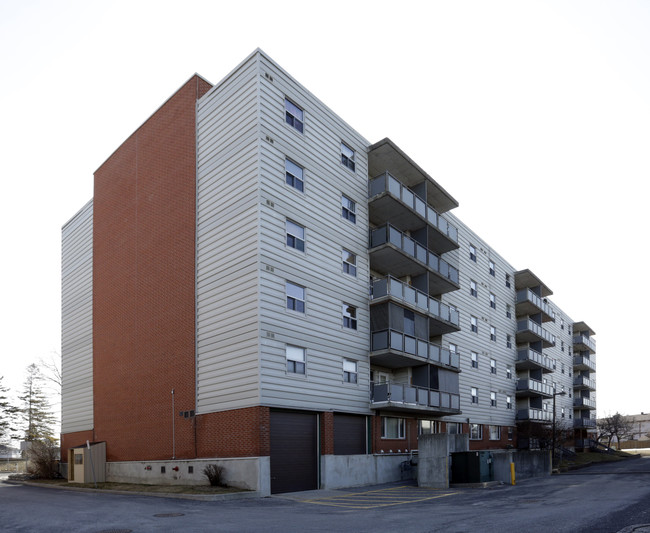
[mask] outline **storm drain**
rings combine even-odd
[[[155,514],[152,516],[157,517],[173,517],[184,516],[184,513],[161,513],[159,514]]]

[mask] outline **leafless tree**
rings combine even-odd
[[[617,444],[620,449],[620,440],[631,435],[633,431],[634,420],[633,418],[629,418],[617,412],[613,415],[605,417],[597,422],[598,436],[599,441],[607,438],[607,446],[611,447],[612,440],[616,437]]]

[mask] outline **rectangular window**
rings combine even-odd
[[[514,432],[514,431],[513,427],[508,427],[508,440],[513,440]]]
[[[476,404],[478,404],[478,389],[473,387],[471,389],[471,403]]]
[[[476,249],[473,245],[470,244],[469,247],[469,256],[472,261],[477,262]]]
[[[494,277],[495,275],[495,263],[491,260],[489,260],[489,274]]]
[[[565,418],[565,409],[563,406],[561,409],[561,418]]]
[[[344,195],[341,196],[342,213],[342,217],[347,220],[356,225],[356,203]]]
[[[478,333],[478,321],[476,317],[472,316],[470,318],[471,331],[475,333]]]
[[[290,125],[294,128],[301,133],[303,133],[304,113],[302,109],[286,98],[285,99],[285,117],[286,123]]]
[[[304,188],[304,182],[303,175],[304,169],[298,165],[287,159],[285,159],[285,169],[286,183],[291,186],[300,191],[303,192]]]
[[[506,347],[508,348],[512,348],[511,336],[509,333],[506,337]]]
[[[490,359],[490,370],[492,374],[497,374],[497,363],[495,359]]]
[[[356,314],[357,308],[344,303],[342,306],[343,323],[343,327],[352,329],[357,330],[357,316]]]
[[[381,438],[388,439],[405,439],[405,418],[386,417],[382,417],[382,421]]]
[[[341,161],[343,165],[349,169],[354,172],[355,170],[355,151],[348,146],[342,142],[341,145]]]
[[[492,440],[500,440],[501,436],[501,427],[497,425],[490,425],[489,428],[489,439]]]
[[[506,287],[510,288],[511,287],[510,276],[509,274],[505,274],[505,283]]]
[[[356,255],[348,250],[342,249],[342,266],[343,272],[352,276],[356,277],[357,272],[356,261]]]
[[[286,244],[290,247],[301,251],[305,251],[305,228],[302,226],[291,221],[287,219],[286,222]]]
[[[305,374],[305,349],[299,347],[287,345],[286,348],[286,354],[287,372],[301,374]]]
[[[512,397],[510,396],[506,396],[506,409],[512,409]]]
[[[472,423],[468,426],[470,426],[470,437],[469,435],[470,440],[482,440],[482,425],[480,424],[476,424]]]
[[[418,424],[419,428],[418,430],[418,434],[433,434],[440,433],[439,422],[432,420],[419,420]]]
[[[357,366],[357,362],[345,359],[343,362],[343,378],[344,382],[353,383],[357,383],[358,379]]]
[[[489,298],[490,302],[490,306],[492,309],[496,309],[496,295],[495,295],[492,293],[490,293]]]
[[[403,324],[404,334],[414,336],[415,334],[415,316],[414,312],[410,310],[404,309],[404,320]]]
[[[496,327],[492,326],[490,326],[490,340],[496,342],[496,335],[497,337]]]
[[[510,304],[507,304],[506,307],[506,316],[507,318],[511,318],[512,316],[511,312],[511,308]]]
[[[477,297],[477,285],[475,281],[471,280],[470,281],[470,295],[476,297]]]
[[[508,379],[512,379],[512,367],[509,365],[507,365],[506,370],[506,378]]]
[[[471,360],[471,364],[472,368],[478,368],[478,353],[473,351],[471,351],[471,356],[470,354]]]
[[[563,318],[559,319],[561,320],[561,329],[564,330],[564,320]]]
[[[462,423],[448,422],[447,421],[447,426],[446,424],[448,434],[462,434]]]
[[[298,312],[303,313],[305,312],[305,288],[287,281],[286,284],[286,305],[287,309]]]
[[[563,353],[564,349],[564,341],[561,341],[561,350]]]
[[[82,465],[83,463],[83,454],[81,453],[75,453],[74,456],[74,464],[77,465]]]
[[[497,401],[496,392],[492,391],[490,393],[490,404],[492,407],[496,407],[497,405]]]

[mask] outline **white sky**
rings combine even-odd
[[[371,142],[389,136],[461,203],[455,213],[518,269],[531,268],[554,292],[553,301],[575,320],[584,320],[597,332],[598,412],[602,414],[650,412],[648,348],[637,339],[647,297],[647,183],[650,172],[650,2],[642,1],[354,1],[302,2],[130,1],[123,2],[0,0],[0,172],[4,185],[0,215],[4,259],[0,267],[3,284],[0,329],[2,352],[0,373],[14,390],[20,388],[27,364],[60,351],[60,229],[93,195],[93,172],[160,105],[196,71],[215,84],[258,46]]]

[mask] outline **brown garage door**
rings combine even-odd
[[[366,454],[366,417],[364,416],[334,413],[334,455],[343,455]]]
[[[317,415],[312,413],[284,411],[271,411],[270,423],[271,451],[271,493],[279,493],[318,489],[318,434]]]

